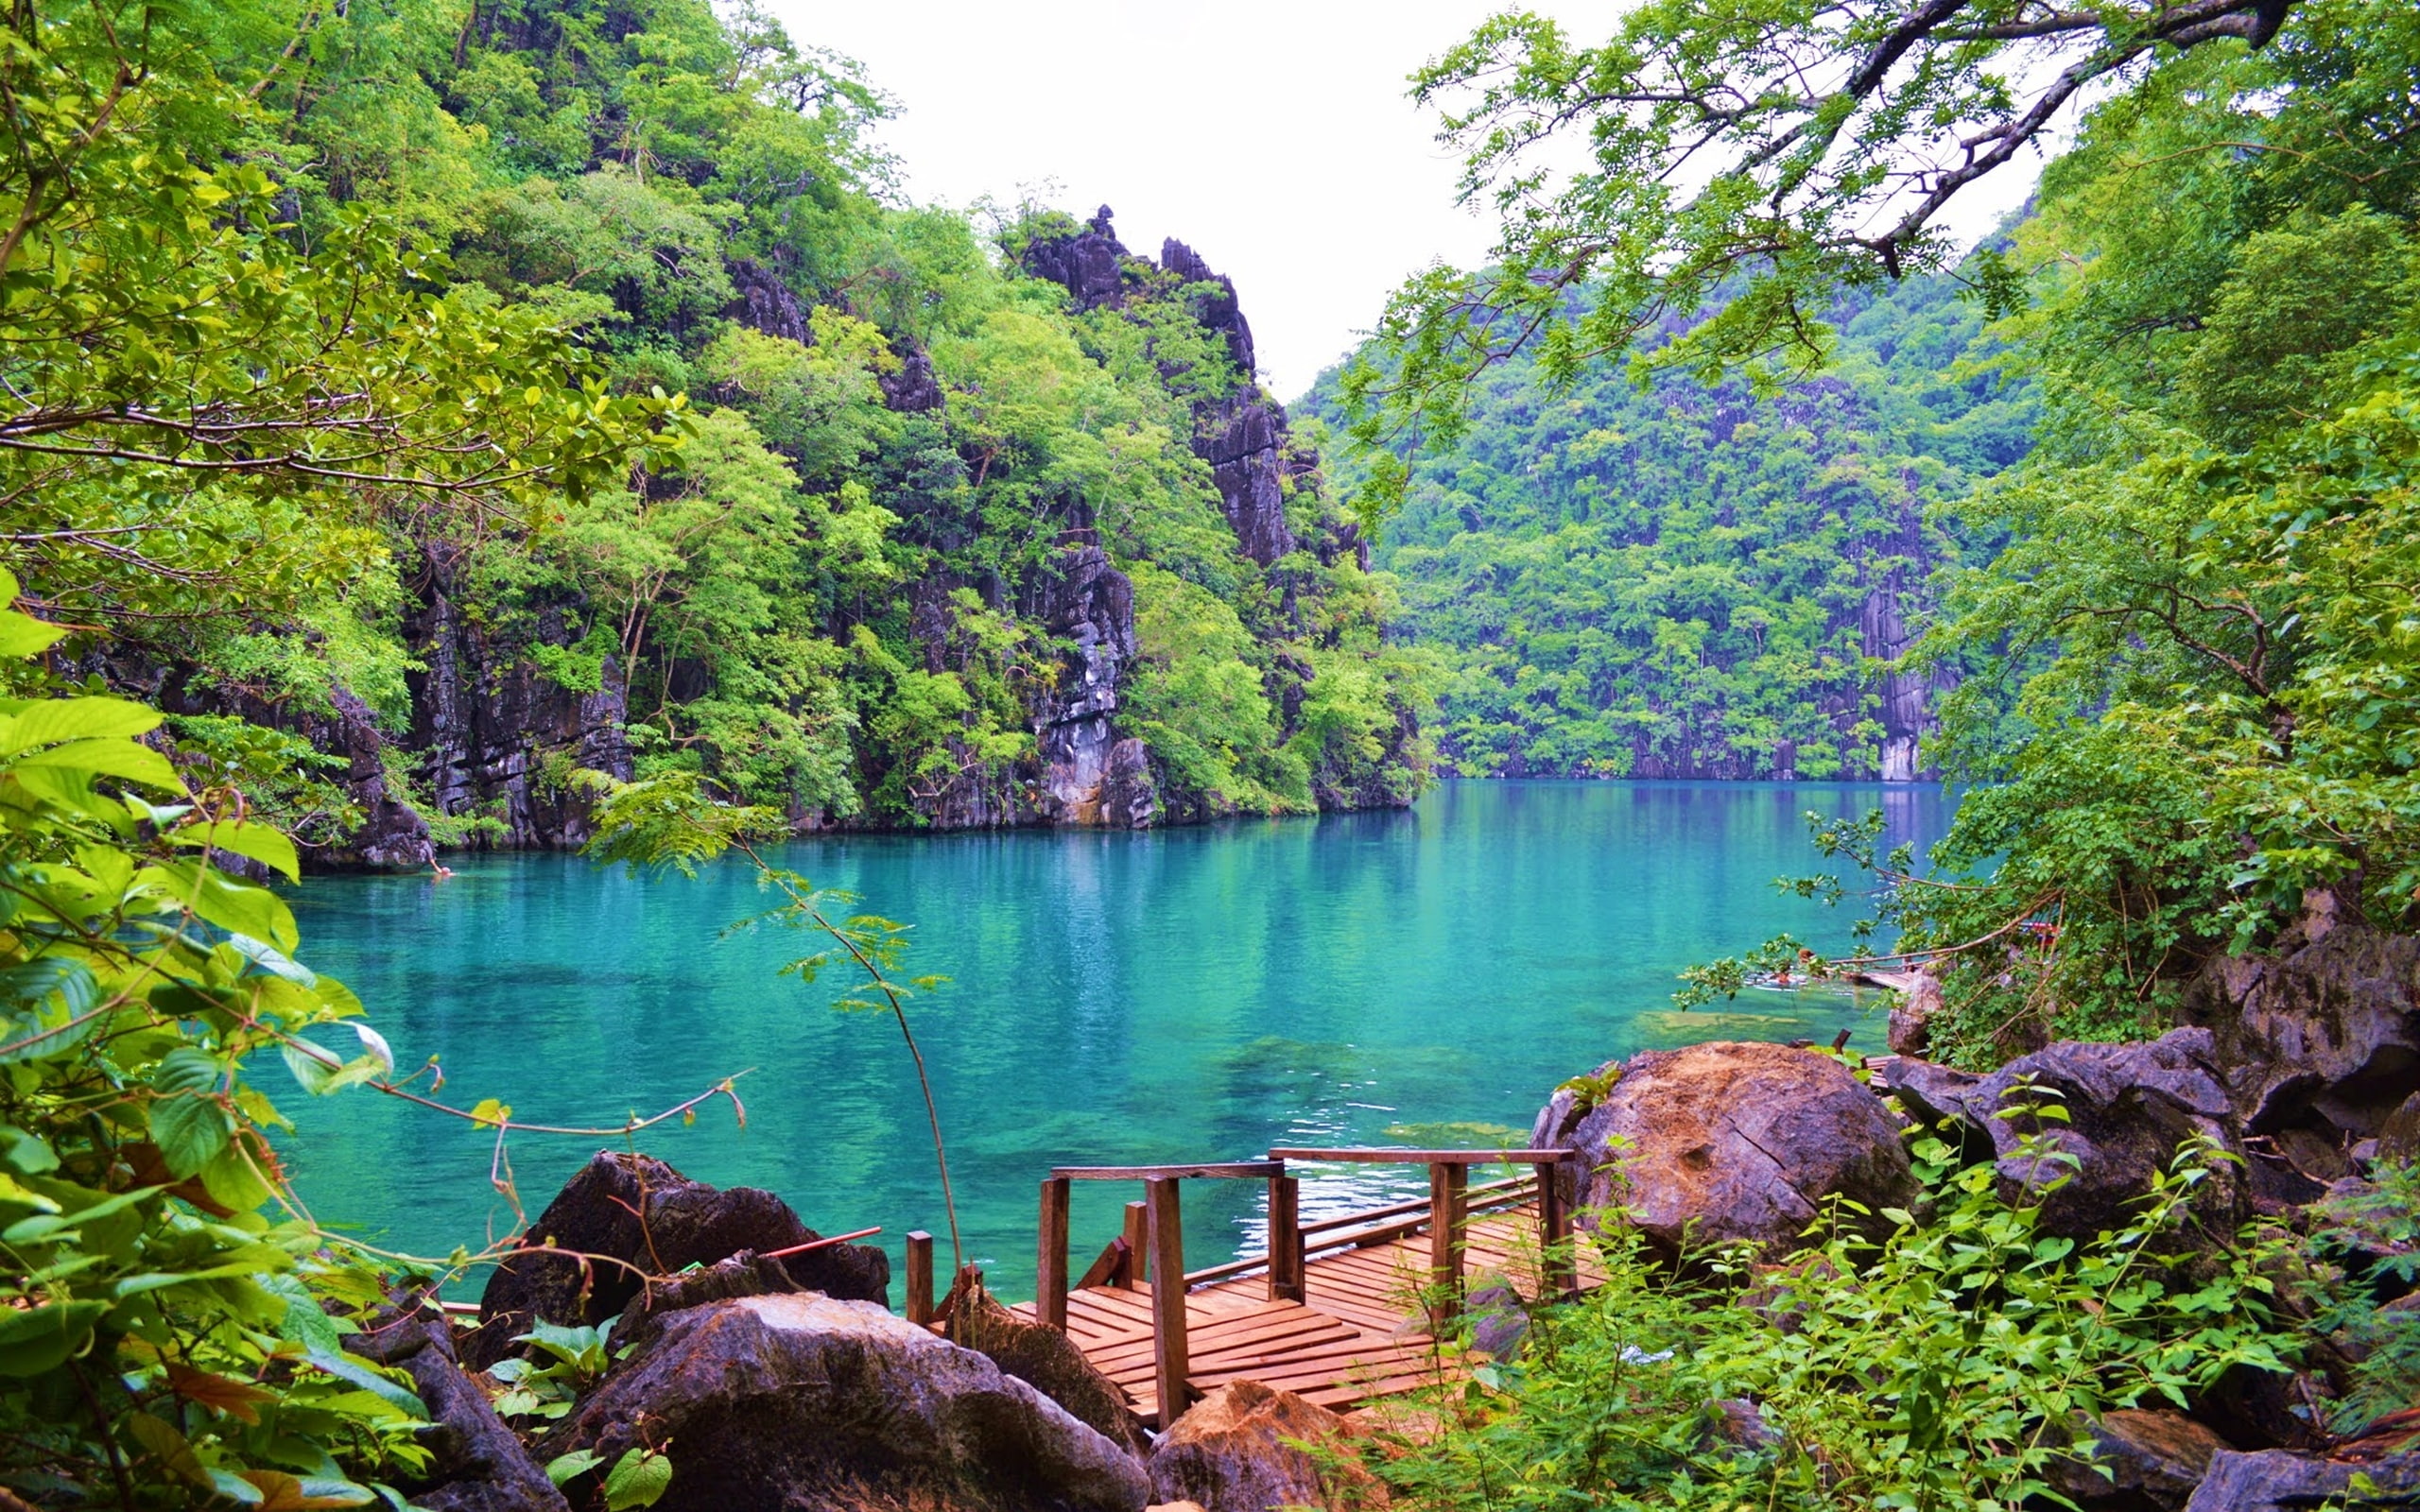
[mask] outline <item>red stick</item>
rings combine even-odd
[[[883,1230],[877,1226],[840,1235],[824,1238],[772,1251],[763,1253],[761,1258],[779,1258],[826,1247],[878,1234]]]

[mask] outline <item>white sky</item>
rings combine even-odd
[[[1106,202],[1127,247],[1155,257],[1166,235],[1184,240],[1236,284],[1270,388],[1291,400],[1373,324],[1390,289],[1433,258],[1466,266],[1484,258],[1493,227],[1453,205],[1456,161],[1435,143],[1433,119],[1405,97],[1405,76],[1504,6],[1485,0],[1203,0],[1188,5],[1103,0],[1082,6],[1004,0],[768,0],[796,40],[855,56],[904,109],[882,134],[902,157],[916,199],[961,206],[986,195],[1012,203],[1021,187],[1051,187],[1048,201],[1083,216]],[[1619,0],[1527,0],[1591,43],[1610,31]],[[2024,184],[1986,187],[2000,212],[2023,198]],[[1997,214],[1976,204],[1978,231]]]

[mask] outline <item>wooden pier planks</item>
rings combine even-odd
[[[1184,1298],[1188,1356],[1184,1380],[1195,1395],[1244,1379],[1294,1392],[1320,1405],[1340,1410],[1459,1375],[1465,1362],[1433,1338],[1416,1297],[1430,1277],[1431,1246],[1426,1232],[1313,1255],[1305,1267],[1304,1302],[1269,1299],[1266,1277],[1251,1274],[1195,1287]],[[1068,1293],[1066,1331],[1091,1362],[1125,1393],[1136,1413],[1148,1418],[1157,1413],[1152,1286],[1145,1281],[1133,1289],[1096,1285]],[[1475,1281],[1503,1280],[1526,1297],[1538,1295],[1534,1204],[1480,1214],[1464,1227],[1465,1264]],[[1582,1287],[1601,1281],[1601,1273],[1584,1254],[1578,1265]],[[1015,1311],[1033,1317],[1033,1304],[1020,1304]]]

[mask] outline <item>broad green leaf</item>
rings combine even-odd
[[[253,936],[289,954],[299,947],[299,936],[291,912],[285,902],[268,889],[239,881],[196,862],[180,861],[146,868],[137,882],[160,889],[206,921],[233,934]]]
[[[257,1508],[265,1506],[266,1499],[259,1487],[242,1477],[221,1469],[213,1468],[208,1472],[215,1489],[221,1495],[242,1506]]]
[[[286,1042],[282,1048],[282,1056],[290,1073],[308,1094],[320,1095],[331,1090],[330,1083],[343,1063],[335,1054],[306,1040]]]
[[[150,1084],[155,1091],[164,1094],[192,1091],[206,1092],[216,1089],[225,1074],[225,1067],[212,1055],[197,1046],[182,1045],[169,1051],[161,1060],[153,1074]]]
[[[183,1434],[163,1419],[147,1412],[137,1411],[129,1416],[127,1422],[130,1435],[170,1473],[179,1479],[207,1489],[214,1486],[208,1472]]]
[[[59,1160],[48,1141],[13,1125],[0,1125],[0,1162],[22,1176],[39,1176],[58,1169]]]
[[[38,700],[14,715],[0,719],[0,756],[76,740],[122,740],[148,732],[161,723],[161,714],[147,707],[121,699],[95,696]]]
[[[67,633],[63,627],[48,624],[14,610],[0,610],[0,657],[20,660],[30,657],[49,648]]]
[[[421,1399],[380,1373],[368,1363],[339,1351],[312,1349],[307,1355],[308,1362],[320,1370],[364,1388],[379,1397],[384,1401],[413,1418],[425,1419],[428,1414]]]
[[[40,1305],[27,1310],[0,1308],[0,1376],[26,1377],[51,1371],[85,1346],[97,1321],[109,1312],[110,1303],[95,1299]]]
[[[210,849],[243,856],[268,867],[292,880],[299,880],[299,857],[291,839],[274,826],[248,820],[191,826],[174,831],[168,838],[182,847]]]
[[[626,1512],[653,1505],[668,1489],[674,1469],[666,1453],[636,1446],[625,1452],[607,1474],[605,1488],[608,1512]]]
[[[90,739],[75,741],[32,752],[5,765],[18,771],[47,769],[94,777],[111,777],[173,791],[182,785],[168,759],[145,746],[124,739]]]
[[[238,1135],[202,1167],[199,1175],[207,1194],[221,1206],[241,1213],[254,1210],[270,1197],[271,1190],[259,1170],[259,1156],[245,1149],[248,1143],[258,1141],[257,1135]]]
[[[561,1486],[602,1464],[605,1456],[596,1451],[582,1449],[557,1456],[549,1461],[544,1468],[547,1476],[554,1485]]]
[[[192,1092],[183,1092],[153,1100],[148,1111],[147,1123],[153,1143],[159,1146],[169,1172],[180,1178],[195,1176],[225,1148],[233,1131],[225,1108],[214,1098]]]
[[[22,1005],[39,1004],[57,993],[71,1014],[81,1013],[100,1002],[99,988],[85,961],[55,955],[46,955],[0,969],[0,999]]]
[[[18,1245],[32,1243],[50,1234],[109,1218],[157,1194],[164,1187],[148,1186],[104,1197],[85,1206],[53,1214],[43,1214],[22,1220],[0,1231],[0,1243]],[[56,1191],[82,1191],[60,1183],[50,1183]],[[60,1198],[62,1209],[66,1199]]]

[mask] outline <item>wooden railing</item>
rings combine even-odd
[[[1265,1270],[1270,1299],[1304,1303],[1311,1253],[1381,1243],[1429,1227],[1431,1237],[1432,1326],[1442,1328],[1459,1310],[1463,1288],[1464,1228],[1472,1212],[1519,1205],[1534,1190],[1539,1203],[1545,1289],[1564,1296],[1573,1290],[1568,1221],[1551,1169],[1570,1153],[1560,1149],[1502,1151],[1367,1148],[1279,1148],[1260,1161],[1054,1168],[1040,1185],[1036,1317],[1047,1326],[1065,1330],[1070,1291],[1109,1284],[1132,1290],[1150,1282],[1158,1417],[1165,1428],[1186,1405],[1188,1355],[1184,1297],[1193,1286]],[[1264,1179],[1268,1184],[1269,1244],[1266,1253],[1189,1273],[1184,1268],[1180,1181],[1204,1179]],[[1300,1179],[1288,1172],[1288,1160],[1421,1164],[1430,1169],[1430,1196],[1304,1225],[1300,1218]],[[1146,1200],[1126,1205],[1122,1230],[1071,1286],[1069,1251],[1072,1184],[1080,1180],[1140,1180]],[[1470,1167],[1499,1163],[1532,1165],[1535,1175],[1472,1187],[1467,1183]],[[914,1235],[910,1235],[908,1289],[912,1319],[919,1296]],[[930,1312],[930,1244],[926,1242],[922,1297]]]
[[[1576,1284],[1569,1250],[1569,1216],[1552,1172],[1555,1165],[1573,1153],[1564,1149],[1529,1149],[1506,1151],[1398,1149],[1383,1147],[1278,1147],[1268,1152],[1273,1160],[1426,1165],[1431,1181],[1426,1206],[1430,1234],[1432,1325],[1443,1326],[1459,1311],[1464,1289],[1465,1228],[1471,1211],[1470,1168],[1475,1165],[1511,1164],[1533,1166],[1540,1214],[1542,1289],[1552,1295],[1569,1296]],[[1403,1231],[1419,1227],[1416,1218]]]

